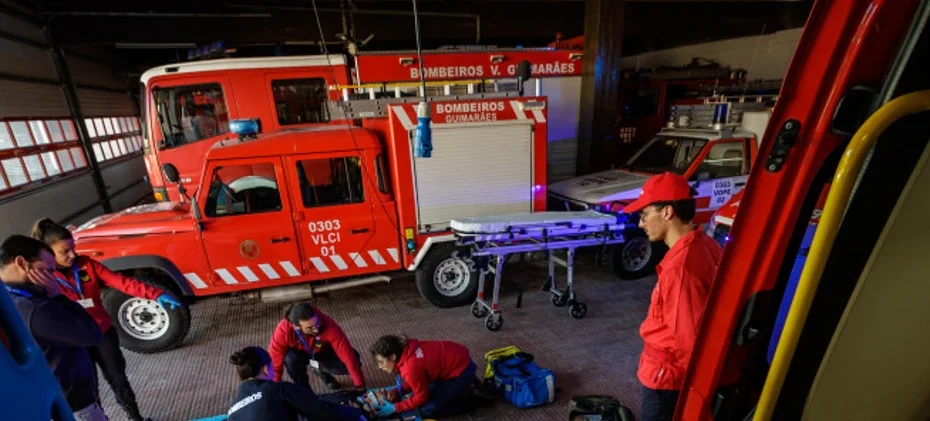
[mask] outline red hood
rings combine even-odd
[[[186,203],[168,202],[149,204],[132,207],[116,213],[106,214],[95,218],[83,224],[74,231],[74,236],[76,241],[87,238],[95,237],[120,236],[140,236],[150,234],[171,233],[191,231],[195,229],[192,216],[190,214],[190,205]]]

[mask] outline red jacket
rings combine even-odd
[[[396,367],[403,382],[404,391],[413,391],[413,396],[396,404],[395,408],[398,413],[418,408],[427,402],[429,398],[429,383],[438,380],[448,380],[458,377],[472,363],[469,351],[464,345],[449,341],[419,341],[412,338],[408,338],[404,351],[396,363]]]
[[[338,324],[331,318],[314,308],[320,320],[320,333],[316,338],[303,336],[309,346],[319,349],[314,345],[315,341],[321,346],[330,345],[340,360],[345,364],[352,379],[355,387],[361,388],[365,384],[360,362],[348,338]],[[269,347],[269,351],[273,364],[275,381],[280,381],[283,373],[285,353],[291,349],[308,350],[298,338],[293,326],[288,320],[284,319],[279,322],[274,331]]]
[[[93,306],[89,307],[85,306],[85,310],[90,314],[97,323],[102,332],[106,333],[112,325],[112,320],[101,302],[101,284],[118,290],[130,296],[153,300],[163,293],[161,289],[144,283],[130,277],[111,271],[98,261],[89,257],[78,255],[72,266],[78,269],[81,285],[81,297],[76,293],[74,272],[72,268],[63,269],[59,268],[56,273],[69,286],[61,286],[60,291],[66,296],[73,301],[79,302],[83,299],[91,299]]]
[[[644,345],[637,375],[643,385],[651,389],[664,390],[679,390],[682,386],[700,323],[723,251],[715,241],[699,230],[694,230],[681,238],[672,247],[657,267],[658,280],[652,294],[649,310],[640,330]]]

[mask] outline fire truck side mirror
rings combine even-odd
[[[517,72],[517,77],[525,81],[532,77],[532,68],[530,62],[526,60],[522,60],[518,65]]]
[[[170,182],[176,184],[180,183],[180,177],[179,172],[175,166],[169,163],[164,164],[162,169],[166,179]]]

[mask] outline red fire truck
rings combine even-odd
[[[146,71],[140,78],[144,89],[141,109],[144,121],[145,157],[149,178],[157,201],[178,200],[175,186],[165,181],[161,169],[164,164],[171,163],[179,170],[182,181],[197,186],[203,158],[215,142],[228,136],[228,123],[235,118],[260,118],[265,132],[320,125],[345,124],[330,115],[330,109],[339,106],[331,101],[360,99],[385,100],[422,96],[418,63],[415,52],[361,53],[352,62],[341,56],[313,56],[218,59],[160,66]],[[581,77],[581,54],[576,51],[544,49],[484,49],[477,51],[440,50],[424,52],[424,77],[427,82],[428,95],[454,98],[458,96],[509,91],[516,95],[515,82],[520,61],[529,61],[536,83],[529,90],[539,96],[550,90],[542,87],[541,78]],[[562,138],[565,131],[577,133],[577,119],[572,113],[572,118],[557,117],[550,128]],[[550,108],[576,107],[577,100],[571,95],[558,95],[547,100]],[[491,118],[496,110],[485,116]]]
[[[224,69],[220,63],[194,63],[173,69],[171,82],[148,78],[156,107],[170,106],[177,97],[194,96],[190,104],[212,104],[204,110],[194,109],[185,115],[213,115],[222,84],[231,83],[226,100],[261,117],[244,122],[234,121],[239,133],[228,133],[154,155],[181,199],[136,207],[93,219],[75,230],[78,252],[95,257],[115,271],[126,272],[190,298],[237,292],[269,300],[300,297],[335,289],[388,281],[390,271],[415,270],[419,290],[430,303],[442,307],[472,304],[479,282],[463,261],[454,257],[455,248],[448,224],[454,219],[498,213],[529,212],[545,209],[547,106],[545,97],[522,97],[512,93],[450,96],[431,101],[433,154],[427,158],[413,156],[417,98],[327,102],[321,69],[275,68],[276,58],[258,70],[258,59],[227,60]],[[118,321],[127,348],[149,353],[169,348],[184,338],[189,315],[163,309],[156,303],[107,290],[103,302]],[[150,109],[153,132],[173,134],[166,139],[190,139],[186,132],[203,129],[194,119],[190,126],[155,118]],[[286,94],[314,88],[318,102],[285,102]],[[186,70],[209,65],[209,76]],[[180,167],[198,165],[197,171]]]

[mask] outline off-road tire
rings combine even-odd
[[[656,242],[650,243],[649,255],[646,263],[637,269],[632,270],[624,265],[623,261],[625,248],[640,246],[642,241],[648,241],[648,239],[643,231],[628,231],[625,235],[628,242],[614,246],[609,252],[609,260],[611,271],[619,278],[623,280],[633,280],[640,279],[654,273],[658,264],[668,251],[668,247],[662,242]]]
[[[452,254],[457,250],[456,246],[451,243],[437,244],[432,247],[415,272],[416,283],[421,296],[436,307],[445,308],[457,307],[472,304],[476,298],[478,287],[479,277],[477,272],[468,270],[468,264],[463,260],[454,258]],[[444,274],[436,272],[440,271],[447,272],[454,272],[461,276],[467,272],[466,279],[459,279],[451,281],[451,286],[445,293],[441,292],[437,286],[436,277]],[[458,281],[466,281],[466,285],[458,285]]]
[[[128,295],[115,289],[107,288],[102,291],[102,300],[104,307],[110,315],[113,324],[112,328],[117,329],[121,347],[134,352],[144,354],[163,352],[175,348],[183,342],[190,328],[191,316],[190,310],[185,303],[173,310],[166,308],[162,309],[168,318],[168,325],[165,332],[156,338],[148,340],[134,336],[125,330],[120,321],[120,308],[131,299],[142,300]],[[170,291],[170,289],[145,279],[139,279],[143,282]],[[141,304],[149,306],[154,305],[160,307],[154,300],[144,300]]]

